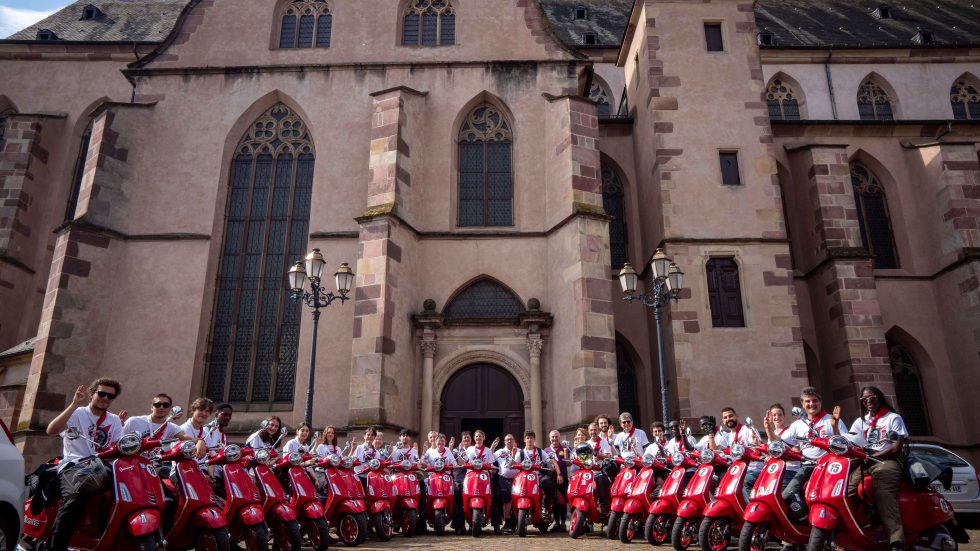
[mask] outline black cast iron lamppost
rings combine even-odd
[[[653,309],[655,318],[658,349],[659,367],[659,374],[662,399],[663,421],[666,425],[669,420],[668,393],[661,324],[663,311],[672,299],[678,302],[682,287],[684,274],[672,260],[664,254],[663,249],[658,248],[651,260],[651,288],[645,293],[637,293],[638,274],[629,263],[625,263],[618,275],[624,294],[624,300],[631,302],[637,300],[647,307]]]
[[[338,299],[343,303],[349,300],[348,294],[353,285],[354,275],[347,262],[342,264],[334,275],[336,287],[338,294],[327,292],[321,284],[321,276],[326,263],[319,249],[315,248],[306,256],[305,263],[298,261],[291,267],[288,273],[288,280],[292,293],[291,298],[312,308],[313,327],[305,420],[308,425],[312,427],[312,415],[318,322],[320,315],[320,308],[325,308]],[[310,281],[310,291],[305,290],[305,279]]]

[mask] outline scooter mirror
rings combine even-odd
[[[791,411],[792,414],[797,417],[801,417],[804,415],[804,411],[799,407],[793,407]]]
[[[172,418],[180,415],[184,412],[181,406],[173,406],[171,410],[171,414],[170,415]]]
[[[747,417],[745,420],[745,425],[750,427],[753,426],[753,422],[751,417]]]
[[[260,429],[264,429],[268,426],[269,422],[270,421],[263,419],[260,424]]]
[[[569,442],[567,440],[563,440],[561,443],[561,445],[565,448],[569,448],[570,446]]]
[[[284,425],[282,428],[281,426],[280,433],[281,435],[285,435],[288,432],[286,427]]]
[[[691,436],[692,434],[691,428],[689,427],[687,427],[686,430],[686,436]]]
[[[321,433],[318,431],[313,433],[313,439],[316,439],[320,438]]]
[[[69,439],[69,440],[73,440],[77,439],[81,437],[79,430],[73,427],[68,427],[65,432],[65,437]]]

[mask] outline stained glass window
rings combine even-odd
[[[856,163],[851,164],[851,174],[859,225],[862,239],[865,246],[873,256],[873,267],[882,269],[898,268],[899,266],[885,194],[881,183],[866,166]]]
[[[876,120],[889,121],[894,119],[892,104],[891,100],[887,92],[877,83],[873,80],[868,79],[861,86],[858,91],[857,101],[861,120]]]
[[[307,243],[315,151],[305,123],[285,105],[277,104],[261,116],[250,128],[240,143],[232,164],[224,234],[207,363],[206,396],[219,401],[258,403],[292,402],[294,389],[300,315],[300,306],[288,298],[286,274],[292,262],[304,256]]]
[[[287,3],[284,7],[280,16],[279,48],[284,49],[317,47],[322,48],[329,47],[332,31],[332,14],[326,0],[296,0]]]
[[[770,84],[767,90],[767,103],[770,120],[800,120],[801,116],[798,97],[792,86],[783,79],[775,78]]]
[[[471,111],[464,122],[458,136],[459,146],[459,179],[458,226],[513,226],[512,134],[508,123],[501,112],[489,103],[483,103]]]
[[[496,320],[517,321],[517,316],[524,311],[521,301],[509,290],[498,282],[488,278],[483,278],[475,281],[457,293],[449,302],[443,312],[444,318],[448,321],[475,320]]]
[[[980,85],[964,77],[957,80],[951,88],[950,97],[954,118],[958,120],[980,120]]]
[[[402,44],[409,46],[443,46],[455,44],[455,10],[450,0],[410,0],[406,8],[403,18]]]
[[[592,83],[589,93],[589,99],[596,103],[597,116],[600,118],[607,118],[611,116],[611,111],[609,95],[602,86],[596,83]]]
[[[603,207],[606,213],[610,218],[609,225],[610,256],[613,269],[619,270],[628,259],[626,213],[624,198],[624,190],[621,180],[615,171],[604,162],[601,167]]]

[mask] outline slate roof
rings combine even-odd
[[[36,40],[38,30],[47,29],[55,33],[59,40],[70,41],[119,42],[162,42],[172,29],[181,11],[188,0],[79,0],[41,21],[7,38],[14,40]],[[83,10],[91,4],[103,13],[99,17],[89,20],[83,19]]]
[[[29,352],[33,352],[35,348],[35,343],[38,337],[33,337],[7,350],[0,352],[0,359],[3,359],[20,355],[25,354]]]
[[[772,47],[824,47],[832,45],[836,47],[908,47],[917,45],[912,38],[920,31],[932,31],[935,46],[963,46],[980,44],[980,0],[761,0],[755,10],[758,30],[771,32],[775,40]],[[874,11],[883,4],[890,8],[892,19],[875,18]]]
[[[630,16],[633,0],[539,0],[555,32],[564,43],[571,47],[580,47],[586,45],[585,33],[594,33],[596,40],[595,44],[589,47],[619,48]],[[576,9],[580,7],[585,7],[587,15],[586,19],[576,19]]]

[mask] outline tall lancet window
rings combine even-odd
[[[406,46],[446,46],[455,44],[455,11],[451,0],[410,0],[404,13],[402,39],[402,44]]]
[[[861,120],[874,120],[889,121],[894,119],[894,112],[892,104],[892,100],[885,89],[873,80],[868,79],[858,89],[857,101]]]
[[[206,393],[209,398],[236,403],[269,404],[293,401],[300,315],[300,306],[287,298],[286,274],[291,262],[304,257],[307,244],[315,151],[307,127],[297,114],[283,104],[277,104],[257,119],[239,143],[231,168],[224,231],[207,361]]]
[[[458,136],[459,148],[459,187],[458,226],[513,226],[512,131],[503,114],[491,104],[483,103],[471,111],[464,121]]]
[[[326,0],[294,0],[284,5],[280,18],[280,25],[279,48],[283,49],[300,48],[325,48],[330,46],[332,31],[332,14]]]

